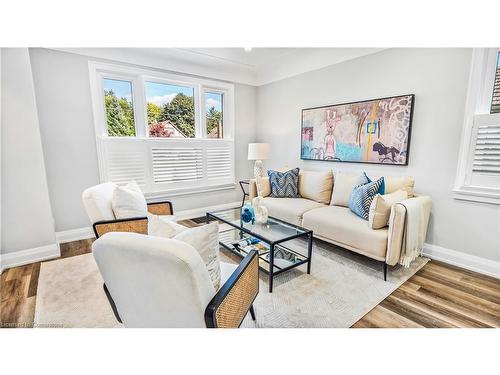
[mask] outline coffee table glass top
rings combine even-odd
[[[310,231],[270,217],[268,220],[267,224],[251,223],[246,223],[241,220],[241,208],[235,208],[220,211],[210,212],[209,214],[214,217],[235,227],[242,228],[254,235],[270,242],[279,242],[300,236]]]

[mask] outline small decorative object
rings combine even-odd
[[[260,224],[266,224],[268,220],[268,211],[266,207],[262,205],[262,200],[264,199],[260,196],[256,196],[252,201],[252,205],[254,209],[255,217],[256,222]]]
[[[342,104],[306,109],[302,109],[301,152],[301,160],[317,160],[399,165],[408,165],[408,160],[412,119],[415,96],[411,95],[400,96]]]
[[[269,159],[270,153],[270,145],[265,143],[250,143],[248,146],[248,160],[255,160],[254,169],[254,174],[255,178],[264,176],[264,168],[263,170],[262,160]]]
[[[250,223],[250,221],[253,225],[255,218],[254,209],[247,203],[242,207],[241,216],[242,221],[246,223]]]

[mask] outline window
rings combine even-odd
[[[500,53],[499,49],[475,49],[473,54],[462,136],[454,193],[454,198],[489,203],[500,204]]]
[[[195,126],[194,89],[191,87],[187,87],[151,82],[145,82],[147,112],[148,130],[150,137],[189,138],[194,138],[196,133]]]
[[[147,198],[153,198],[232,188],[235,186],[233,124],[234,88],[232,84],[112,64],[89,62],[89,67],[100,176],[102,182],[111,181],[121,184],[133,179],[141,186]]]
[[[110,136],[135,136],[135,128],[134,113],[132,95],[132,83],[128,81],[113,79],[108,79],[103,79],[104,92],[104,96],[106,112],[107,134]]]
[[[223,93],[211,92],[205,92],[205,101],[206,123],[206,130],[207,138],[223,138]]]

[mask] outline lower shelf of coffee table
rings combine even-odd
[[[282,244],[276,244],[274,250],[274,261],[273,274],[277,274],[298,266],[305,263],[308,261],[307,257],[292,249]],[[241,233],[239,229],[235,228],[232,228],[219,233],[220,244],[226,249],[243,258],[248,254],[248,250],[234,245],[234,243],[240,240],[250,238],[251,236],[245,233]],[[259,250],[259,268],[266,273],[270,272],[269,254],[270,255],[269,245],[263,241],[260,242],[268,247],[266,250]]]

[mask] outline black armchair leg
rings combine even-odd
[[[117,319],[119,323],[122,323],[121,319],[119,315],[115,304],[107,287],[105,283],[104,282],[103,286],[105,293],[111,306],[116,319]]]
[[[250,311],[250,312],[252,319],[253,320],[255,321],[256,320],[255,313],[254,309],[253,304],[252,304],[249,311]]]
[[[384,281],[387,281],[387,263],[384,262]]]

